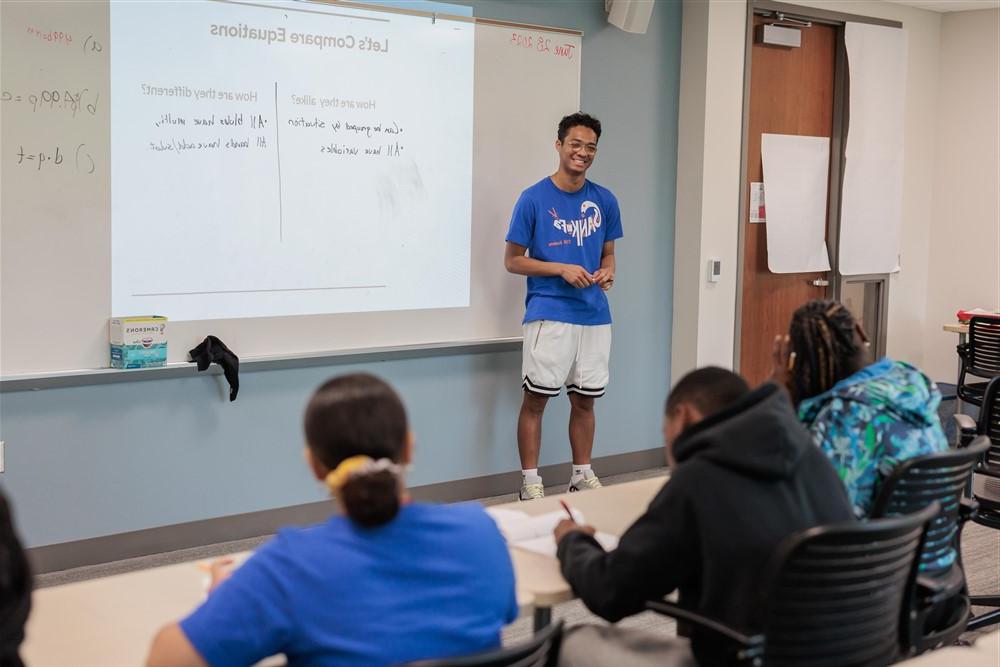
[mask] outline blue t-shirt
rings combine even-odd
[[[340,515],[313,527],[283,529],[209,595],[204,604],[179,624],[196,651],[212,666],[250,665],[270,655],[284,653],[290,666],[349,665],[368,666],[389,665],[421,659],[461,655],[499,647],[501,627],[517,618],[514,576],[506,544],[493,520],[477,504],[437,505],[415,503],[404,506],[396,518],[384,526],[366,530]]]
[[[592,274],[600,268],[603,244],[623,236],[619,207],[616,197],[607,189],[587,180],[579,191],[570,193],[558,189],[549,176],[522,192],[514,208],[506,241],[527,247],[529,256],[538,260],[580,265]],[[577,289],[558,276],[528,276],[525,321],[551,320],[584,325],[611,324],[611,315],[606,294],[597,284]]]

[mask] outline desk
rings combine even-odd
[[[589,524],[601,531],[619,536],[645,511],[649,503],[666,482],[666,475],[608,486],[600,489],[570,494],[559,494],[528,502],[517,501],[496,506],[535,515],[561,510],[559,499],[565,499],[573,508],[581,510]],[[547,625],[551,619],[551,608],[556,604],[572,599],[573,595],[569,585],[562,576],[557,559],[513,547],[511,552],[518,588],[532,595],[534,602],[534,621],[536,629]]]
[[[193,561],[38,590],[33,594],[33,609],[26,628],[27,637],[22,647],[22,656],[29,667],[134,667],[143,664],[155,633],[166,623],[183,618],[204,599],[204,574]],[[665,482],[665,475],[652,478],[608,486],[598,490],[553,496],[529,502],[515,502],[500,506],[534,515],[562,509],[557,501],[564,496],[572,506],[582,511],[588,522],[604,532],[619,535],[644,512],[648,504]],[[554,604],[573,599],[572,591],[561,575],[558,560],[512,547],[511,554],[517,579],[518,599],[521,615],[535,609],[535,624],[548,624]],[[249,554],[230,555],[238,562]]]
[[[34,592],[32,608],[21,653],[26,665],[41,667],[135,667],[144,664],[153,637],[160,627],[189,613],[204,597],[204,575],[192,561],[104,578],[41,589]]]
[[[205,574],[194,561],[36,590],[33,596],[33,607],[26,628],[26,638],[21,650],[23,661],[30,667],[138,667],[144,664],[155,633],[168,622],[179,620],[193,610],[205,597]],[[519,590],[517,596],[521,614],[531,612],[533,600],[531,594]],[[280,657],[263,661],[260,666],[283,665],[285,660]],[[231,556],[239,562],[249,556],[249,551]]]
[[[958,646],[947,647],[931,651],[917,657],[897,663],[906,667],[941,667],[954,665],[964,667],[997,667],[1000,663],[1000,631],[995,631],[990,634],[979,638],[975,641],[972,647]]]

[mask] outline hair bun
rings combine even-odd
[[[368,527],[378,526],[388,522],[398,513],[400,505],[399,490],[402,467],[387,458],[373,459],[364,455],[357,455],[344,460],[326,476],[326,482],[331,491],[338,496],[350,518],[361,525]]]
[[[397,393],[384,381],[370,374],[356,373],[332,378],[319,387],[309,401],[304,418],[305,439],[316,469],[329,471],[324,481],[351,518],[361,524],[371,526],[387,522],[395,516],[401,504],[403,468],[395,462],[405,460],[409,438],[405,408]]]
[[[338,497],[351,520],[365,527],[375,527],[388,523],[398,514],[401,505],[400,492],[400,481],[398,475],[388,466],[377,467],[373,465],[370,469],[356,472],[348,477],[338,492]]]

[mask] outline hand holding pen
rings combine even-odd
[[[564,500],[560,499],[559,501],[569,517],[570,518],[561,520],[556,526],[554,530],[554,535],[557,545],[568,533],[576,531],[583,532],[591,536],[595,534],[595,529],[591,526],[577,523],[572,511],[568,505]]]

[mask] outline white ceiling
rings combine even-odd
[[[938,12],[946,12],[991,9],[995,9],[1000,8],[1000,0],[887,0],[897,4],[901,4]]]

